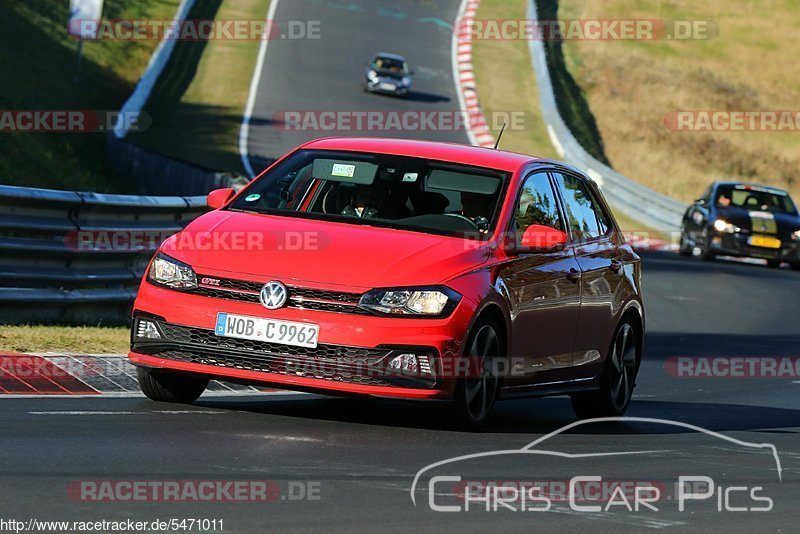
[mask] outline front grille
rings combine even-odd
[[[385,361],[393,351],[389,349],[377,349],[321,344],[314,348],[297,347],[258,341],[219,337],[211,330],[182,326],[160,322],[161,331],[170,341],[189,346],[165,350],[155,354],[160,357],[173,360],[292,376],[338,381],[356,384],[390,386],[390,382],[382,378]]]
[[[200,352],[188,350],[170,350],[157,353],[157,356],[171,360],[208,365],[283,375],[343,382],[354,384],[380,386],[391,386],[392,384],[381,378],[377,370],[372,370],[366,366],[348,366],[339,362],[299,360],[291,358],[277,357],[262,357],[256,358],[233,354],[207,354]]]
[[[370,312],[357,306],[362,294],[307,288],[287,285],[288,299],[287,307],[352,314],[370,315]],[[192,294],[214,298],[256,303],[259,303],[259,294],[263,285],[262,283],[230,279],[213,278],[218,284],[212,286],[202,283],[203,279],[212,278],[198,274],[201,284],[197,289],[191,290]]]
[[[171,341],[183,344],[200,345],[210,348],[253,352],[259,355],[275,355],[292,356],[354,363],[359,364],[373,364],[390,353],[390,349],[373,349],[335,345],[320,344],[315,348],[298,347],[266,342],[217,336],[213,330],[182,326],[166,323],[160,323],[163,334]]]
[[[372,348],[325,344],[320,344],[315,348],[296,347],[273,343],[217,336],[213,330],[173,324],[155,320],[163,338],[146,340],[134,339],[133,350],[170,360],[284,375],[336,381],[362,385],[435,387],[435,378],[431,376],[403,382],[386,373],[388,362],[400,353],[410,351],[391,348]],[[429,351],[419,351],[427,355],[427,362],[432,357]]]

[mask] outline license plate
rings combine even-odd
[[[388,83],[381,83],[380,85],[381,89],[385,90],[389,90],[392,91],[396,90],[396,85]]]
[[[318,342],[319,326],[315,324],[302,323],[236,315],[225,313],[218,313],[215,331],[217,336],[253,340],[309,348],[316,348]]]
[[[768,236],[762,236],[756,235],[749,238],[749,244],[753,246],[760,247],[768,248],[777,249],[781,247],[781,241],[776,238]]]

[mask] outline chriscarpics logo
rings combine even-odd
[[[419,469],[409,490],[412,503],[438,513],[505,513],[526,512],[532,523],[536,521],[536,512],[558,512],[606,518],[624,516],[627,523],[646,525],[688,524],[696,512],[735,513],[754,517],[775,510],[774,496],[781,491],[782,469],[777,449],[771,443],[754,443],[684,422],[638,417],[609,417],[574,422],[547,434],[521,447],[473,453],[437,461]],[[726,450],[726,462],[720,461],[720,449]]]

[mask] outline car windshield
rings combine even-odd
[[[429,233],[482,239],[489,236],[495,227],[502,195],[508,182],[508,174],[494,170],[404,156],[316,150],[300,150],[282,161],[240,195],[228,209],[396,228]]]
[[[719,186],[716,194],[715,205],[723,207],[738,207],[750,210],[765,211],[796,215],[797,211],[788,193],[782,191],[746,185]]]
[[[408,67],[406,62],[397,59],[378,56],[372,62],[371,68],[375,70],[388,71],[399,73],[404,73],[408,72]]]

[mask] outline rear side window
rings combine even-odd
[[[594,198],[585,182],[573,176],[559,173],[553,173],[557,183],[563,193],[566,214],[574,241],[585,241],[606,235],[610,229],[610,223]]]

